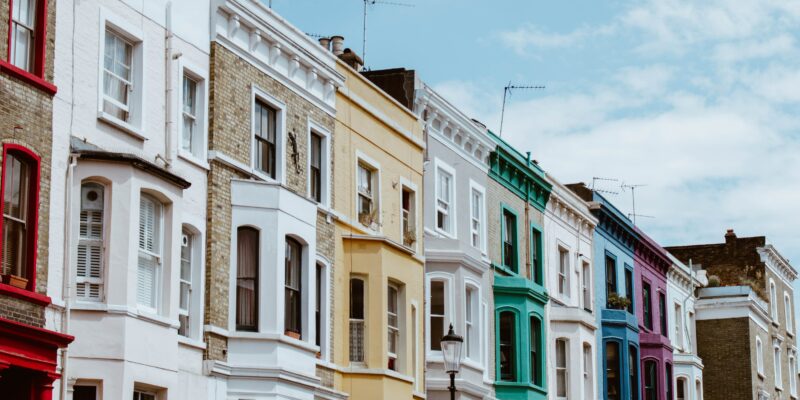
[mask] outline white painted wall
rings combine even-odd
[[[202,238],[205,232],[206,168],[203,160],[189,160],[178,156],[178,138],[180,130],[179,101],[183,66],[199,66],[193,72],[208,81],[209,24],[197,22],[209,20],[210,0],[83,0],[57,3],[55,63],[55,81],[58,91],[54,99],[54,142],[52,166],[51,218],[48,290],[54,304],[47,317],[59,315],[65,303],[64,276],[74,276],[81,180],[92,177],[107,183],[106,291],[103,301],[96,303],[78,303],[71,292],[71,315],[68,333],[77,337],[69,349],[65,377],[80,384],[101,384],[103,398],[131,398],[134,382],[156,388],[171,398],[193,399],[206,397],[206,379],[202,374],[202,342],[181,338],[177,335],[181,228],[183,224],[190,224]],[[134,85],[142,91],[140,137],[99,119],[101,70],[104,17],[139,36],[143,69]],[[139,195],[142,189],[151,190],[166,203],[161,293],[163,300],[156,314],[148,313],[135,305]],[[66,180],[70,162],[70,136],[107,151],[132,154],[162,167],[192,183],[185,191],[156,176],[121,163],[103,163],[78,160],[70,182]],[[174,35],[169,88],[165,53],[167,3],[171,3]],[[202,316],[202,282],[193,289],[198,294],[196,319]],[[194,325],[193,338],[200,338],[200,323]],[[204,251],[200,251],[198,263],[201,277]],[[58,381],[54,398],[60,398]],[[65,324],[58,324],[54,329],[65,330]],[[166,116],[168,102],[172,112]],[[167,168],[164,159],[172,161]],[[173,123],[168,130],[168,117]]]
[[[556,340],[561,339],[567,340],[567,398],[596,398],[598,380],[597,372],[596,323],[595,311],[586,311],[594,308],[594,282],[593,231],[598,221],[590,214],[587,204],[558,182],[549,177],[547,179],[554,185],[544,216],[544,273],[546,287],[551,298],[546,306],[547,318],[547,362],[548,396],[552,399],[565,398],[557,396],[556,353]],[[561,257],[560,250],[568,253],[568,273],[564,293],[559,292],[559,276]],[[584,275],[583,266],[585,262],[589,268],[589,301],[585,302],[582,288]],[[583,348],[585,344],[591,347],[588,368],[584,368]]]
[[[674,392],[677,397],[677,385],[678,379],[684,379],[686,383],[684,395],[684,400],[697,400],[701,398],[697,390],[696,382],[703,382],[702,367],[702,361],[697,354],[697,344],[695,324],[696,316],[695,304],[697,299],[694,295],[695,288],[707,285],[707,279],[704,271],[691,271],[689,267],[670,255],[673,264],[670,268],[667,278],[668,327],[669,331],[668,335],[673,347],[673,360]],[[681,328],[679,333],[676,327],[679,323]],[[680,311],[675,307],[680,305]]]

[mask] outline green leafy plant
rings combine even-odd
[[[614,292],[609,295],[607,303],[610,308],[615,309],[623,310],[629,307],[631,303],[631,300],[624,296],[622,296]]]

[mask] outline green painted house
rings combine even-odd
[[[498,144],[490,157],[489,184],[487,200],[487,211],[489,218],[488,252],[495,274],[493,287],[495,314],[495,363],[496,373],[495,388],[497,397],[503,399],[547,399],[545,306],[549,298],[544,286],[543,253],[543,224],[544,212],[551,190],[551,185],[546,182],[543,170],[527,155],[523,155],[490,131],[490,137]]]

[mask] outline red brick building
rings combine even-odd
[[[72,337],[45,329],[45,307],[51,303],[46,294],[47,282],[49,199],[51,174],[52,130],[52,102],[57,89],[53,84],[53,71],[55,12],[55,0],[3,0],[0,4],[0,154],[0,212],[3,216],[0,220],[0,278],[0,397],[11,399],[48,400],[52,398],[53,382],[57,379],[58,351],[72,341]]]

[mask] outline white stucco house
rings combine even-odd
[[[53,168],[48,290],[54,302],[47,320],[76,338],[62,359],[62,374],[67,384],[53,398],[66,399],[197,399],[206,397],[207,387],[202,368],[204,345],[202,337],[204,254],[206,195],[207,89],[209,56],[209,24],[209,8],[209,0],[88,0],[57,2],[55,82],[59,89],[54,101]]]
[[[706,286],[708,282],[705,270],[689,267],[668,253],[672,263],[667,276],[667,307],[669,331],[669,338],[673,347],[674,391],[677,400],[699,400],[703,398],[702,392],[703,384],[703,363],[697,353],[696,320],[695,304],[697,299],[695,295],[696,289]]]
[[[553,186],[544,217],[544,246],[543,250],[547,290],[550,296],[547,309],[549,327],[547,336],[548,396],[552,399],[580,398],[584,399],[597,398],[596,336],[597,324],[594,296],[593,234],[598,221],[590,212],[588,204],[549,175],[548,180]]]

